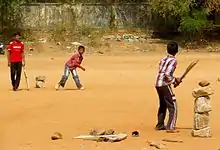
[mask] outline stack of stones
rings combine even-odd
[[[210,124],[210,113],[212,110],[212,108],[210,102],[210,95],[214,94],[213,93],[213,90],[209,87],[210,83],[207,81],[202,81],[198,83],[200,87],[196,89],[194,89],[192,94],[195,99],[194,104],[194,127],[192,131],[192,136],[194,137],[198,137],[207,138],[212,136],[212,134]]]
[[[44,76],[40,76],[36,77],[35,81],[36,79],[36,88],[44,88],[45,87],[45,83],[46,77]]]

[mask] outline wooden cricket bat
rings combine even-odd
[[[29,81],[27,71],[25,67],[24,66],[23,70],[26,83],[26,87],[28,91],[29,89]]]
[[[200,60],[194,60],[196,61],[192,61],[189,65],[184,72],[180,77],[181,82],[192,69],[199,61]],[[176,86],[173,87],[176,88]]]
[[[191,62],[188,67],[187,67],[185,71],[180,78],[181,80],[182,81],[190,71],[199,61],[200,60],[196,60],[196,61]]]

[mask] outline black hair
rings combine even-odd
[[[83,49],[85,52],[85,47],[81,45],[78,47],[78,50]]]
[[[176,42],[172,41],[168,43],[167,46],[167,53],[171,55],[176,55],[178,52],[178,44]]]
[[[13,35],[14,37],[18,35],[19,36],[21,36],[21,33],[19,32],[15,32]]]

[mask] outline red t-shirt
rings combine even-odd
[[[13,41],[14,42],[10,42],[10,44],[8,46],[8,50],[10,54],[10,62],[22,62],[22,54],[24,51],[24,46],[23,42]]]
[[[70,68],[75,68],[79,67],[80,63],[81,64],[83,60],[83,56],[81,55],[77,52],[66,62],[66,65]]]

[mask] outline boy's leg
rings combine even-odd
[[[170,86],[167,86],[166,90],[165,101],[166,101],[169,112],[169,119],[167,125],[167,129],[169,132],[173,132],[176,128],[177,114],[177,108],[176,99],[174,93],[173,94],[172,90]]]
[[[58,87],[55,88],[58,89],[60,85],[61,86],[64,87],[69,76],[69,72],[70,72],[68,67],[66,66],[65,65],[64,73],[61,78],[61,79],[58,84]]]
[[[156,88],[159,98],[159,104],[160,104],[157,116],[158,116],[158,122],[156,126],[156,130],[164,130],[166,129],[164,123],[164,122],[166,115],[167,105],[164,98],[163,87],[160,87]]]
[[[10,70],[11,79],[11,83],[13,87],[13,90],[15,90],[15,73],[16,75],[15,64],[13,63],[11,63]]]
[[[79,77],[77,72],[76,69],[73,69],[71,72],[73,78],[78,89],[82,88],[82,85],[81,85]]]
[[[20,84],[21,75],[22,69],[22,62],[19,62],[15,64],[16,66],[16,76],[15,83],[15,87],[17,90]]]

